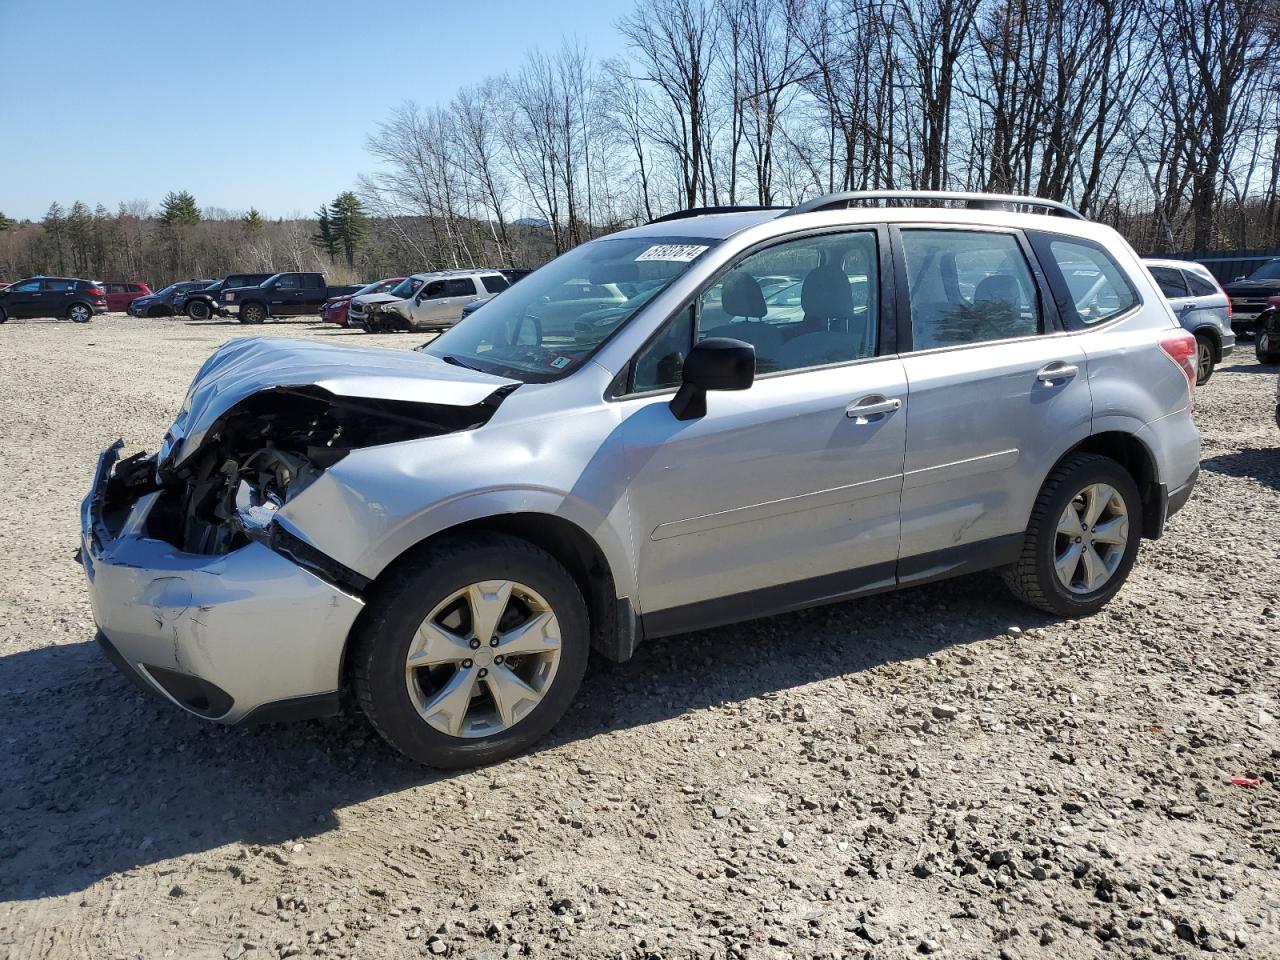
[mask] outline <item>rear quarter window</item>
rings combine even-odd
[[[1218,295],[1220,292],[1217,286],[1208,280],[1190,271],[1183,271],[1192,295],[1197,297]]]
[[[1138,305],[1141,301],[1136,289],[1123,269],[1105,248],[1089,240],[1034,231],[1028,232],[1028,236],[1047,276],[1059,311],[1069,329],[1086,329],[1122,315]]]

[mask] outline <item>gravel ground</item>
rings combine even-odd
[[[1280,958],[1280,619],[1280,449],[1272,409],[1276,371],[1255,365],[1248,345],[1199,392],[1205,463],[1194,498],[1159,543],[1145,543],[1129,584],[1102,615],[1058,623],[1016,605],[991,574],[646,645],[629,664],[592,667],[577,705],[538,752],[488,769],[445,775],[411,767],[386,748],[358,714],[300,724],[224,730],[142,697],[98,655],[82,573],[74,562],[78,505],[99,449],[117,436],[153,450],[197,367],[216,345],[245,331],[235,323],[136,320],[112,316],[84,325],[14,321],[0,328],[0,795],[0,956],[13,958],[572,957],[1044,957],[1231,955]],[[405,349],[418,338],[361,336],[304,322],[264,327],[259,332]],[[1261,778],[1257,787],[1231,785],[1237,775]]]

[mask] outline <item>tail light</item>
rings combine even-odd
[[[1197,340],[1191,333],[1180,328],[1163,335],[1160,340],[1160,346],[1167,356],[1177,364],[1187,378],[1190,403],[1194,408],[1196,377]]]
[[[1210,274],[1210,278],[1218,290],[1226,299],[1226,308],[1228,321],[1232,320],[1232,302],[1230,298],[1226,293],[1216,276]]]
[[[100,287],[94,286],[90,286],[87,291],[90,296],[99,297],[105,297],[106,291]]]

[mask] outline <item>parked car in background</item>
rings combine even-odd
[[[107,292],[98,282],[78,278],[38,277],[16,281],[0,291],[0,324],[10,319],[31,318],[64,318],[80,323],[89,321],[94,315],[108,312]]]
[[[1266,364],[1280,363],[1280,295],[1269,298],[1267,306],[1255,321],[1254,335],[1255,341],[1255,354],[1258,362]]]
[[[106,291],[109,311],[116,312],[126,311],[131,303],[143,296],[151,295],[152,291],[146,283],[139,281],[106,281],[103,285]]]
[[[421,288],[425,282],[424,275],[418,274],[404,279],[392,289],[381,293],[367,294],[353,297],[348,307],[348,326],[371,332],[371,327],[378,326],[377,315],[386,305],[413,297]]]
[[[9,282],[0,282],[0,290],[2,290],[6,288],[11,285]]]
[[[281,272],[273,275],[258,285],[222,289],[217,302],[222,310],[236,315],[240,323],[259,324],[272,317],[316,315],[328,299],[354,293],[365,284],[328,285],[323,274],[315,272]]]
[[[1147,258],[1143,261],[1173,310],[1181,326],[1193,334],[1197,341],[1197,385],[1203,385],[1209,380],[1216,365],[1233,352],[1236,339],[1232,326],[1232,310],[1229,298],[1207,267],[1194,262]]]
[[[532,271],[525,269],[517,269],[503,268],[498,271],[512,284],[529,275]],[[476,311],[484,304],[493,299],[497,294],[495,293],[472,302],[465,305],[460,319],[468,316]]]
[[[1266,308],[1271,297],[1280,295],[1280,257],[1269,261],[1246,277],[1239,277],[1224,286],[1224,290],[1230,299],[1232,311],[1232,326],[1237,335],[1251,335],[1255,333],[1259,316]]]
[[[215,281],[209,279],[193,279],[174,283],[156,292],[136,298],[128,305],[127,312],[134,317],[166,317],[175,315],[175,301],[179,295],[186,292],[205,288]]]
[[[407,279],[403,277],[396,277],[373,282],[360,289],[354,293],[332,298],[325,302],[321,310],[322,319],[326,322],[333,323],[343,327],[349,326],[349,307],[355,297],[383,294],[388,292]]]
[[[205,287],[192,289],[180,292],[174,297],[173,308],[175,313],[184,314],[194,320],[206,320],[221,313],[218,304],[218,295],[225,289],[257,285],[274,275],[275,270],[263,273],[250,273],[232,274]]]
[[[383,737],[417,761],[450,768],[490,763],[532,746],[566,714],[593,652],[619,662],[653,639],[996,568],[1016,598],[1055,617],[1095,615],[1122,589],[1144,539],[1157,540],[1194,491],[1201,445],[1193,418],[1195,338],[1177,325],[1149,274],[1121,235],[1051,200],[890,191],[824,196],[785,211],[691,212],[587,242],[565,253],[417,352],[372,350],[273,337],[244,337],[222,346],[198,372],[156,455],[118,459],[123,439],[103,450],[81,511],[81,554],[104,655],[137,682],[197,716],[224,723],[326,715],[351,695]],[[760,279],[780,276],[802,284],[801,311],[773,318]],[[1099,277],[1075,288],[1063,273],[1089,263]],[[557,304],[554,329],[540,323],[548,303]]]
[[[495,270],[465,270],[461,271],[446,271],[414,275],[424,283],[412,297],[384,304],[377,313],[366,318],[365,329],[369,332],[423,331],[442,330],[451,327],[461,318],[463,310],[468,304],[492,296],[509,288],[512,284],[503,274]]]

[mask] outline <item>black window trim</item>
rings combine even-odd
[[[991,224],[944,222],[940,223],[914,222],[891,224],[890,229],[895,272],[897,276],[897,315],[899,352],[904,356],[925,355],[993,346],[1064,335],[1069,332],[1059,310],[1047,277],[1024,229]],[[1041,320],[1039,332],[1034,335],[947,345],[918,350],[914,348],[911,324],[911,309],[905,251],[902,241],[903,232],[916,230],[941,230],[1012,235],[1017,243],[1035,283]]]
[[[1104,245],[1092,239],[1072,234],[1035,229],[1026,231],[1028,240],[1043,266],[1061,315],[1064,328],[1068,334],[1079,334],[1104,329],[1137,313],[1146,305],[1141,290],[1135,286],[1129,272]],[[1115,267],[1134,296],[1134,302],[1131,307],[1095,324],[1073,326],[1069,318],[1075,315],[1074,300],[1049,245],[1056,240],[1068,242],[1090,247],[1102,253]],[[1070,315],[1063,309],[1062,304],[1070,305]]]
[[[876,352],[871,356],[831,363],[758,374],[754,379],[759,380],[868,363],[898,356],[896,331],[894,273],[887,224],[873,222],[816,227],[763,239],[735,254],[692,292],[675,310],[671,311],[637,349],[607,388],[604,397],[607,402],[659,397],[676,393],[678,386],[639,391],[633,390],[636,361],[681,313],[699,303],[703,294],[717,283],[736,264],[768,248],[796,240],[842,233],[872,233],[876,241],[879,278],[879,311]],[[692,328],[695,337],[697,330],[696,315]]]

